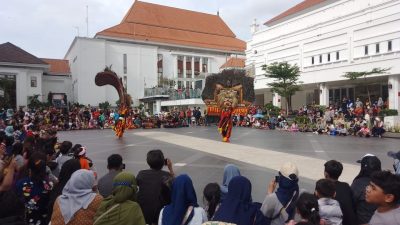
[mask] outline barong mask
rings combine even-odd
[[[238,85],[234,87],[230,88],[224,88],[222,85],[218,84],[216,85],[216,89],[217,105],[222,109],[232,109],[237,107],[239,102],[239,100],[241,97],[242,85]]]

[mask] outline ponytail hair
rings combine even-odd
[[[299,197],[296,204],[296,207],[301,217],[309,222],[309,224],[318,225],[320,224],[320,219],[318,201],[317,197],[315,195],[308,193],[304,193],[299,196]]]
[[[220,203],[221,195],[221,191],[219,185],[216,183],[211,183],[207,184],[203,191],[203,194],[204,198],[207,202],[208,207],[207,214],[208,220],[211,220],[213,217],[215,213],[217,207]]]

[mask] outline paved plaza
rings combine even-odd
[[[267,184],[276,174],[281,164],[285,161],[293,161],[298,165],[300,173],[300,187],[312,192],[316,180],[323,177],[323,164],[326,160],[335,159],[344,163],[344,171],[341,179],[350,183],[358,171],[360,166],[355,162],[366,153],[372,153],[381,158],[383,169],[392,169],[392,160],[386,156],[386,151],[399,149],[399,139],[388,139],[348,137],[320,136],[309,133],[292,133],[281,131],[270,131],[245,128],[234,128],[231,143],[222,143],[215,127],[209,127],[201,127],[168,129],[130,130],[126,132],[124,138],[120,140],[116,139],[112,130],[94,130],[59,132],[59,141],[69,140],[87,146],[89,157],[93,159],[100,176],[107,172],[106,165],[107,157],[111,154],[116,153],[121,154],[126,165],[126,170],[137,174],[139,170],[147,169],[146,154],[150,149],[161,149],[168,158],[172,159],[176,174],[187,173],[192,177],[199,199],[202,199],[202,190],[207,183],[214,182],[222,183],[223,169],[226,164],[233,163],[238,165],[243,175],[251,180],[253,187],[253,200],[262,201],[266,191]]]

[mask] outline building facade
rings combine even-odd
[[[96,86],[94,82],[95,75],[109,65],[121,77],[136,106],[142,103],[153,113],[159,113],[162,107],[196,107],[204,105],[201,99],[201,92],[204,86],[205,78],[208,74],[218,72],[221,66],[233,55],[244,55],[245,43],[238,39],[219,16],[158,5],[139,1],[135,1],[133,5],[120,24],[97,33],[94,38],[88,38],[76,37],[70,47],[65,57],[69,62],[72,76],[72,101],[82,104],[97,105],[102,102],[107,101],[114,106],[118,98],[117,92],[111,86],[101,87]]]
[[[297,108],[307,104],[334,105],[340,103],[344,96],[353,100],[358,97],[364,102],[368,97],[368,90],[372,101],[376,101],[381,96],[388,104],[389,108],[399,110],[400,101],[400,0],[306,0],[266,22],[264,27],[260,29],[258,24],[252,24],[252,38],[247,42],[246,59],[246,67],[253,71],[255,76],[256,102],[260,104],[272,103],[277,106],[286,106],[284,99],[270,91],[268,84],[269,80],[265,77],[261,65],[285,61],[299,66],[301,71],[302,90],[296,93],[292,100],[293,108]],[[350,81],[342,76],[347,72],[370,71],[374,68],[390,68],[387,72],[383,74],[369,76],[365,79]]]

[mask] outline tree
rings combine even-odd
[[[383,68],[385,69],[378,68],[374,68],[370,71],[356,72],[347,72],[342,76],[349,79],[353,81],[363,77],[364,79],[364,84],[366,87],[368,98],[369,102],[371,102],[369,89],[367,83],[367,79],[366,81],[367,76],[375,74],[382,74],[391,69],[389,68]]]
[[[300,68],[296,65],[291,65],[286,62],[276,62],[269,65],[263,65],[262,68],[265,72],[266,77],[274,80],[267,84],[272,88],[272,92],[278,94],[286,99],[287,106],[286,104],[287,115],[292,105],[291,98],[297,91],[301,90],[300,85],[302,82],[298,81],[300,74]]]
[[[111,105],[110,104],[108,101],[104,101],[106,102],[99,103],[99,108],[103,110],[105,110],[109,109]]]
[[[39,95],[37,93],[36,95],[30,96],[28,98],[29,104],[28,102],[28,107],[31,109],[40,109],[38,108],[42,107],[42,103],[39,99]]]

